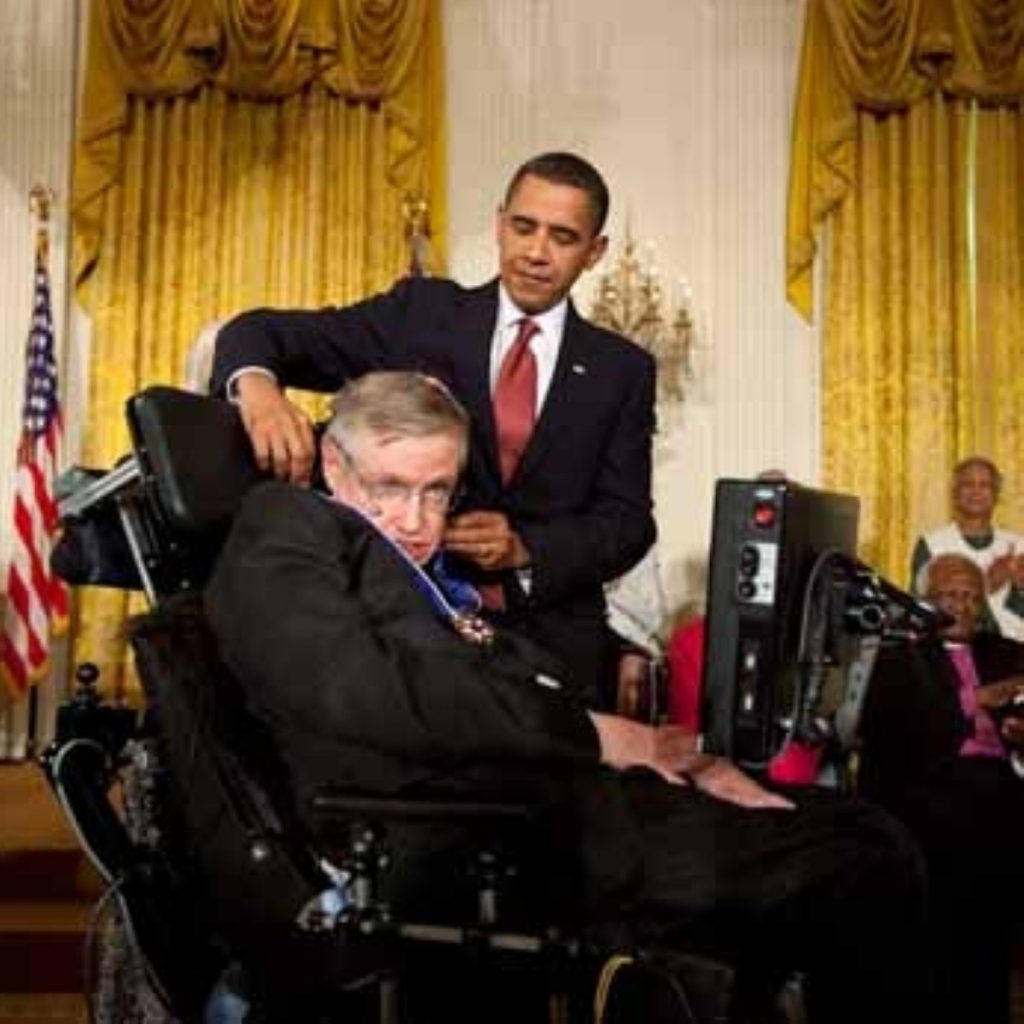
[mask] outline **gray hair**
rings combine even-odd
[[[384,441],[413,437],[452,436],[458,440],[460,449],[460,468],[464,467],[468,451],[469,416],[445,385],[435,378],[417,372],[397,371],[374,371],[348,381],[333,398],[331,418],[326,428],[326,435],[347,452],[352,452],[359,436],[368,433]]]

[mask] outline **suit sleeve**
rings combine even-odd
[[[994,632],[980,632],[975,635],[972,646],[981,684],[1000,682],[1015,676],[1024,675],[1024,644]]]
[[[655,422],[655,363],[646,353],[640,353],[628,376],[625,391],[616,419],[602,447],[588,505],[579,512],[516,525],[531,556],[532,582],[530,602],[541,607],[571,599],[574,592],[596,588],[626,572],[641,559],[657,537],[651,498],[652,446]]]
[[[372,370],[386,368],[393,363],[402,325],[408,314],[410,290],[407,282],[401,282],[390,291],[347,307],[328,307],[317,311],[257,309],[242,313],[223,326],[217,335],[210,389],[213,394],[222,394],[234,373],[249,367],[259,367],[270,371],[282,385],[319,392],[335,391],[346,380]]]
[[[860,783],[866,795],[880,799],[928,779],[944,769],[957,756],[963,728],[952,669],[941,647],[924,640],[916,647],[885,649],[880,653],[872,674],[861,720]]]
[[[861,791],[869,796],[882,797],[886,792],[903,785],[907,777],[912,757],[910,744],[912,737],[909,732],[913,725],[913,711],[909,697],[915,682],[909,661],[882,651],[874,666],[862,713],[860,729],[860,755],[859,782]]]
[[[597,735],[585,713],[558,692],[537,684],[530,668],[498,645],[492,648],[469,645],[436,619],[392,552],[363,525],[343,519],[322,499],[274,484],[256,489],[244,505],[206,592],[207,614],[226,661],[239,678],[258,711],[287,722],[289,727],[344,746],[356,745],[420,763],[441,765],[468,760],[598,762]]]

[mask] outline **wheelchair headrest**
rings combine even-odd
[[[154,490],[169,528],[191,534],[200,534],[223,529],[232,520],[246,491],[262,476],[253,455],[238,409],[226,401],[157,385],[140,392],[127,402],[127,417],[142,475]]]
[[[164,386],[153,386],[130,398],[125,410],[134,450],[107,473],[75,469],[61,477],[58,507],[64,531],[50,561],[54,570],[65,582],[145,590],[152,603],[159,596],[202,585],[245,493],[263,475],[257,466],[238,409],[225,401]]]

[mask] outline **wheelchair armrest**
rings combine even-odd
[[[122,502],[139,484],[139,469],[135,458],[129,455],[108,473],[76,466],[66,471],[56,482],[61,531],[50,558],[51,570],[69,585],[91,585],[133,590],[141,590],[144,584],[123,524]]]
[[[405,797],[392,797],[326,790],[313,796],[313,810],[324,817],[336,815],[347,820],[353,818],[378,818],[386,820],[417,821],[434,821],[440,824],[453,823],[499,823],[528,822],[537,816],[538,807],[527,804],[454,800],[420,799]]]
[[[361,930],[373,930],[384,920],[402,937],[418,940],[462,944],[487,936],[488,945],[540,952],[546,941],[538,932],[549,933],[550,928],[541,929],[533,922],[526,926],[530,934],[522,935],[523,919],[509,932],[508,887],[524,865],[522,840],[534,834],[545,809],[534,803],[382,795],[340,790],[323,790],[311,799],[313,813],[319,820],[319,831],[336,863],[350,875],[353,905]],[[390,873],[392,829],[399,831],[408,826],[459,835],[454,863],[462,864],[459,874],[472,885],[463,895],[473,894],[473,911],[467,902],[455,916],[419,906],[410,917],[408,906],[399,912],[400,920],[394,920],[390,904],[380,899],[385,875]],[[519,913],[523,908],[518,895],[511,900]],[[336,850],[331,850],[332,832],[340,841]]]

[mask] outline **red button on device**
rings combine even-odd
[[[753,512],[753,522],[757,527],[765,529],[775,525],[777,514],[777,510],[774,504],[767,502],[759,502],[755,504]]]

